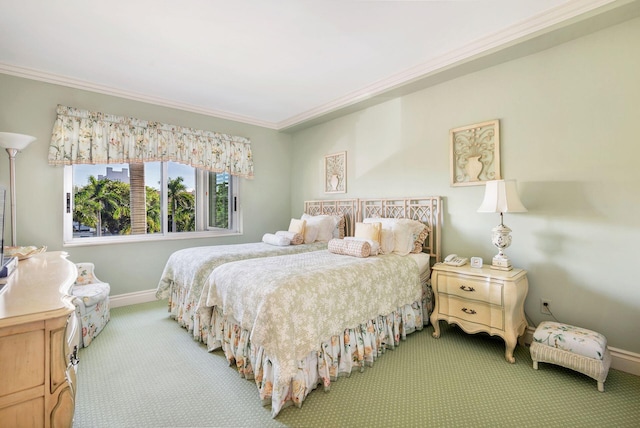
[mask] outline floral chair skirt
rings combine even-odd
[[[75,284],[72,288],[73,302],[76,307],[76,315],[81,324],[82,330],[80,346],[85,347],[89,346],[92,341],[103,329],[110,320],[110,306],[109,301],[110,285],[99,280],[94,273],[94,267],[92,263],[77,263],[78,271],[78,277]]]
[[[88,347],[92,341],[103,329],[110,320],[110,312],[109,297],[107,296],[103,301],[98,303],[89,311],[83,314],[81,312],[80,308],[76,306],[76,315],[77,315],[82,327],[80,346],[83,347]]]

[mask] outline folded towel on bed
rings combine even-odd
[[[267,234],[264,234],[262,240],[263,242],[271,245],[282,246],[286,246],[290,245],[291,241],[290,239],[284,236],[278,236],[274,234],[269,233],[265,233]]]
[[[346,240],[333,238],[328,243],[328,250],[332,253],[343,255],[348,255],[358,257],[368,257],[371,253],[371,245],[365,240]]]
[[[299,233],[286,231],[278,231],[274,234],[277,236],[283,236],[289,239],[291,245],[298,245],[304,243],[304,235]]]

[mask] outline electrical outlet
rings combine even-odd
[[[550,306],[551,302],[550,301],[545,299],[541,299],[540,302],[540,311],[542,314],[551,315]]]

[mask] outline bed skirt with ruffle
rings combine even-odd
[[[234,365],[242,377],[255,381],[263,405],[271,405],[273,418],[284,408],[293,404],[300,407],[308,394],[320,385],[328,392],[331,382],[343,376],[349,376],[353,370],[364,371],[365,367],[371,367],[377,358],[383,355],[385,351],[395,348],[411,333],[422,329],[427,324],[432,307],[432,294],[430,288],[426,287],[422,299],[399,308],[391,313],[365,321],[355,328],[348,328],[341,334],[330,337],[304,358],[298,361],[298,370],[294,377],[278,384],[278,364],[269,357],[260,346],[253,346],[249,340],[250,332],[240,327],[236,321],[224,316],[221,309],[217,307],[212,308],[211,326],[205,340],[209,352],[221,348],[230,364]]]

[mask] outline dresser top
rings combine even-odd
[[[74,307],[69,296],[70,290],[77,277],[77,268],[72,262],[68,261],[66,252],[45,252],[20,261],[17,270],[11,274],[8,281],[0,291],[0,328],[20,323],[44,320],[73,311]]]

